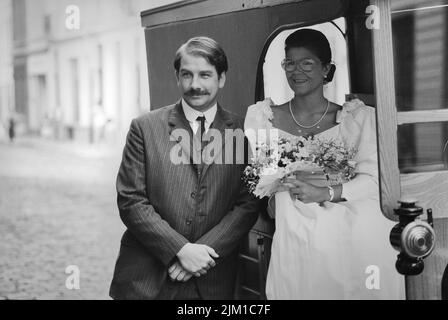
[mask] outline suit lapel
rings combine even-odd
[[[206,155],[205,163],[202,173],[204,177],[209,168],[214,164],[216,158],[222,155],[224,149],[227,142],[231,140],[231,135],[228,137],[226,136],[225,131],[227,129],[234,129],[234,121],[226,111],[220,107],[219,103],[217,112],[213,123],[210,128],[214,129],[219,131],[222,139],[222,143],[220,147],[214,152],[213,156],[210,157],[210,152],[205,147],[204,151]],[[205,136],[205,140],[209,141],[211,136],[211,131],[209,130]],[[207,146],[214,145],[212,143]]]
[[[195,139],[189,123],[184,114],[180,100],[170,112],[168,119],[168,123],[170,127],[169,133],[173,140],[177,142],[182,149],[185,159],[184,163],[193,163],[193,152],[195,152],[193,148],[193,139]],[[228,113],[218,105],[217,113],[214,120],[210,128],[213,129],[218,130],[222,139],[222,145],[215,149],[214,155],[210,157],[210,152],[207,152],[207,146],[204,150],[207,158],[202,169],[202,176],[204,176],[210,166],[214,165],[215,159],[219,156],[221,156],[225,147],[226,143],[230,141],[232,136],[230,135],[226,138],[225,129],[234,129],[234,122]],[[179,136],[172,133],[177,129],[181,129],[188,133],[190,139],[179,139]],[[211,136],[211,131],[209,130],[205,136],[205,140],[209,141]]]
[[[192,163],[193,159],[192,157],[193,143],[193,134],[189,123],[185,116],[180,100],[174,107],[171,111],[168,118],[168,122],[170,129],[169,133],[173,140],[177,142],[182,149],[184,157],[185,155],[184,163]],[[179,136],[173,134],[174,131],[180,129],[185,133],[185,138],[179,138]],[[186,134],[190,137],[186,140]]]

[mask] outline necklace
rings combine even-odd
[[[319,120],[317,122],[310,126],[304,125],[298,122],[294,116],[292,109],[292,104],[291,102],[292,100],[289,101],[289,107],[291,115],[293,120],[296,124],[298,126],[301,128],[306,129],[310,129],[314,127],[315,127],[318,129],[320,129],[319,123],[323,120],[325,116],[328,112],[330,105],[330,103],[328,99],[327,100],[327,105],[326,109]],[[298,128],[298,132],[302,132],[302,130]]]

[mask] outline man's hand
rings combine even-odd
[[[214,249],[206,245],[187,243],[177,254],[177,256],[181,265],[186,271],[191,273],[197,277],[206,274],[208,270],[216,265],[216,264],[213,258],[218,258],[219,256]]]
[[[172,281],[186,282],[192,278],[193,274],[185,270],[182,266],[179,261],[176,261],[168,270],[168,272],[169,276]]]

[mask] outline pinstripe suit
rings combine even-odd
[[[121,219],[127,227],[121,241],[121,245],[110,290],[111,297],[117,299],[154,299],[169,280],[167,270],[175,258],[179,250],[188,242],[209,245],[221,256],[217,260],[217,265],[199,278],[193,278],[188,281],[196,281],[198,290],[204,299],[232,299],[233,295],[238,261],[238,245],[256,221],[259,209],[259,202],[247,193],[242,184],[241,177],[244,165],[235,165],[216,164],[204,165],[200,177],[194,164],[185,164],[175,165],[170,160],[170,150],[178,144],[187,155],[190,148],[188,142],[183,140],[179,142],[172,138],[174,129],[186,129],[193,140],[193,135],[180,103],[150,112],[132,121],[117,179],[117,200]],[[243,128],[243,120],[219,107],[211,128],[219,130]],[[215,156],[222,156],[218,151]]]

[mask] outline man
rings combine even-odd
[[[197,37],[190,40],[178,49],[174,64],[178,86],[183,97],[177,104],[165,107],[144,115],[133,121],[129,132],[117,181],[118,205],[121,217],[127,229],[122,238],[120,251],[110,291],[111,298],[117,299],[233,299],[238,261],[238,248],[241,241],[256,221],[260,203],[248,193],[241,180],[245,164],[232,164],[204,163],[202,155],[208,135],[213,131],[225,135],[225,131],[243,129],[243,120],[223,109],[217,103],[218,91],[224,87],[228,65],[224,51],[214,40],[204,37]],[[218,150],[214,149],[212,158],[223,154],[229,139],[222,138]],[[187,161],[176,161],[179,152],[186,156]]]
[[[11,143],[13,143],[15,138],[15,131],[16,123],[14,117],[11,117],[9,120],[9,128],[8,132],[9,138]]]

